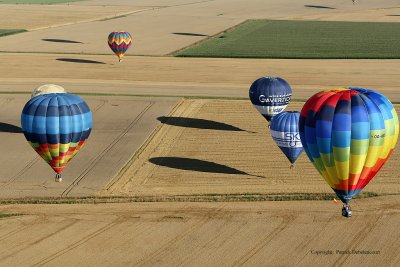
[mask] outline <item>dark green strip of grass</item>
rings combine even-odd
[[[129,197],[121,196],[99,197],[82,197],[60,198],[34,198],[12,199],[0,199],[0,204],[4,205],[5,204],[89,204],[112,203],[150,202],[229,202],[264,201],[299,201],[332,200],[337,196],[332,193],[282,193],[270,194],[244,193],[242,194],[209,194],[189,195],[155,196],[135,196]],[[386,194],[378,194],[374,192],[363,192],[354,198],[369,198],[374,197],[383,196]]]
[[[400,23],[349,22],[307,21],[261,20],[251,20],[233,29],[184,50],[176,52],[175,56],[199,57],[276,58],[302,59],[400,59]]]
[[[0,212],[0,218],[6,218],[18,216],[21,216],[23,214],[1,214]]]
[[[248,97],[238,97],[216,96],[200,96],[202,95],[197,96],[189,95],[191,96],[179,95],[162,95],[144,94],[140,94],[118,93],[101,93],[75,92],[74,94],[85,96],[104,96],[117,97],[121,96],[132,97],[147,97],[170,98],[174,98],[195,99],[228,100],[249,100]],[[17,94],[31,95],[31,92],[25,91],[14,92],[12,91],[0,91],[0,95],[9,95],[7,94],[13,95]],[[303,103],[307,101],[307,99],[291,99],[291,103]],[[400,102],[396,101],[391,101],[391,103],[396,105],[400,104]]]
[[[25,29],[0,29],[0,37],[10,35],[19,33],[23,32],[27,32],[26,31]]]
[[[0,4],[55,4],[73,2],[82,1],[84,0],[0,0]]]

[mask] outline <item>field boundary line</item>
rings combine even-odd
[[[205,38],[195,42],[191,44],[176,50],[168,53],[163,56],[185,57],[187,56],[180,56],[174,54],[181,52],[182,51],[198,45],[203,42],[207,41],[210,39],[214,38],[219,35],[229,31],[231,31],[243,24],[249,21],[250,21],[250,19],[246,19],[241,22],[223,30],[213,35],[210,35]]]
[[[150,8],[145,8],[143,9],[125,12],[119,13],[112,15],[111,15],[89,19],[79,21],[71,22],[60,24],[53,25],[28,29],[26,30],[29,32],[37,31],[47,29],[56,28],[74,25],[85,23],[101,21],[115,19],[126,16],[151,10],[159,9],[159,7],[148,7]]]
[[[135,118],[124,130],[124,131],[115,138],[98,156],[94,158],[91,162],[83,171],[64,191],[61,195],[62,196],[66,196],[75,188],[98,163],[98,160],[104,157],[107,153],[109,151],[131,130],[143,116],[155,103],[154,101],[150,101],[149,103],[141,113],[137,116]]]

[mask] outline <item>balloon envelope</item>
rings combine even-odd
[[[115,32],[111,32],[108,37],[108,42],[109,46],[114,53],[118,56],[119,60],[124,56],[127,50],[128,50],[132,43],[132,39],[131,35],[127,32],[123,31],[119,31]]]
[[[262,77],[253,82],[250,88],[249,93],[249,97],[251,101],[254,106],[264,117],[268,121],[270,121],[272,117],[278,114],[283,111],[291,100],[292,91],[290,86],[284,79],[277,77]]]
[[[39,95],[51,93],[65,93],[65,89],[62,87],[57,85],[51,84],[45,84],[33,90],[31,96],[32,98]]]
[[[272,118],[270,129],[271,134],[273,139],[278,146],[282,151],[291,163],[294,164],[297,159],[303,151],[303,147],[300,139],[298,126],[300,114],[299,112],[282,112]]]
[[[92,128],[92,114],[86,102],[78,96],[65,93],[53,93],[40,95],[30,99],[24,107],[22,112],[21,119],[22,129],[27,140],[35,151],[51,166],[56,173],[61,173],[64,168],[68,163],[76,154],[84,144],[90,133]]]
[[[384,95],[368,89],[358,88],[341,88],[317,93],[306,102],[302,109],[299,124],[301,141],[308,156],[316,168],[342,201],[346,204],[365,187],[381,168],[391,154],[397,142],[399,131],[398,117],[392,104]]]

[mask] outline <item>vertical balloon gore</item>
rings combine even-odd
[[[299,134],[299,128],[298,126],[300,114],[299,112],[283,112],[273,117],[270,126],[270,131],[273,139],[277,145],[285,155],[291,163],[290,168],[294,168],[294,163],[303,151],[303,149]]]
[[[249,97],[251,101],[254,106],[269,123],[272,117],[278,114],[284,110],[291,100],[292,92],[290,85],[283,79],[278,77],[262,77],[253,82],[250,88],[249,93]]]
[[[345,214],[352,216],[348,204],[352,198],[362,191],[389,158],[397,142],[399,131],[398,116],[391,102],[383,95],[370,89],[356,88],[342,88],[320,92],[314,95],[306,102],[302,109],[299,122],[300,138],[307,155],[317,170],[345,205]]]
[[[127,32],[123,31],[119,31],[115,32],[111,32],[108,37],[108,42],[109,46],[114,53],[118,56],[119,60],[120,63],[122,59],[126,52],[132,44],[132,39],[131,35]]]
[[[21,121],[22,129],[26,139],[32,147],[51,167],[57,174],[60,174],[67,165],[82,147],[89,136],[92,128],[92,114],[86,102],[78,96],[66,93],[50,93],[37,96],[29,100],[22,110]],[[61,181],[61,175],[56,175],[56,180]]]

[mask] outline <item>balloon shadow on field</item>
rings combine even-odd
[[[229,124],[214,121],[210,120],[200,119],[195,118],[179,117],[162,116],[157,118],[161,123],[170,125],[175,126],[192,128],[203,129],[219,130],[226,131],[243,131],[250,132],[234,126]],[[255,132],[251,132],[249,133],[253,133]]]
[[[67,43],[82,44],[82,42],[78,41],[69,40],[61,39],[42,39],[43,41],[50,42],[63,43]]]
[[[154,157],[149,159],[149,162],[159,166],[169,167],[169,168],[192,171],[212,173],[229,174],[249,175],[255,177],[264,178],[266,177],[253,175],[236,169],[228,166],[208,161],[201,160],[189,158],[177,157]]]
[[[388,16],[400,16],[400,14],[388,14],[390,15],[385,15]]]
[[[67,58],[58,58],[55,60],[60,61],[67,62],[78,63],[95,64],[106,64],[106,63],[99,61],[89,60],[83,59]]]
[[[173,32],[175,33],[171,33],[176,35],[191,36],[198,36],[203,37],[207,37],[210,35],[200,34],[194,33],[178,32]]]
[[[22,128],[11,124],[5,123],[0,122],[0,132],[17,133],[23,133]]]
[[[309,8],[313,8],[328,9],[337,9],[335,8],[326,6],[312,5],[305,5],[303,6]]]

